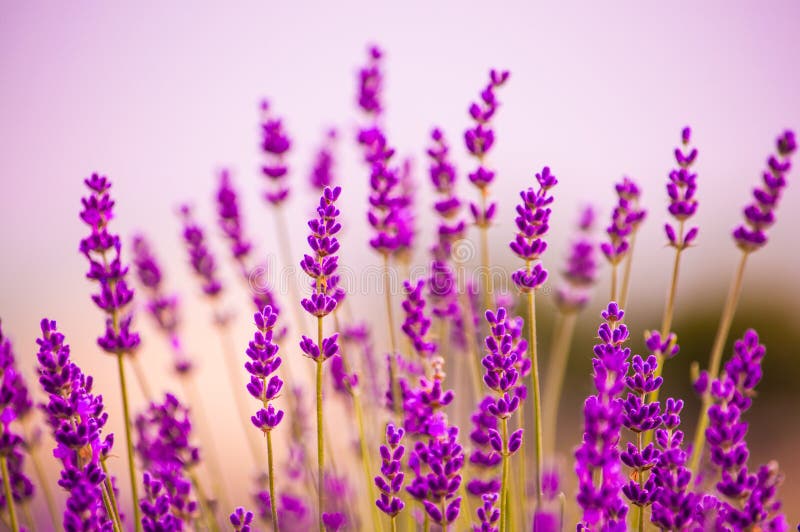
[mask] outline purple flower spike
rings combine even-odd
[[[45,319],[41,323],[42,336],[37,341],[39,348],[37,356],[38,364],[39,382],[47,396],[47,402],[44,406],[45,419],[50,427],[56,444],[54,456],[62,462],[61,476],[58,484],[69,493],[64,514],[64,528],[70,530],[110,530],[111,522],[106,514],[102,503],[101,488],[106,478],[100,463],[101,458],[109,454],[113,446],[113,434],[102,439],[102,430],[109,418],[105,412],[102,397],[92,394],[93,380],[91,376],[86,376],[70,357],[70,347],[64,343],[64,336],[56,330],[56,322]]]
[[[425,308],[426,304],[423,294],[425,283],[421,278],[414,286],[410,281],[404,281],[404,287],[406,294],[406,298],[402,305],[405,315],[405,320],[402,326],[402,330],[410,340],[414,349],[419,356],[426,359],[436,353],[437,348],[436,344],[427,340],[427,334],[431,325],[431,320],[425,313]]]
[[[371,247],[383,255],[390,255],[397,252],[403,238],[403,209],[405,201],[401,195],[400,188],[400,178],[398,170],[390,165],[395,150],[388,146],[388,142],[382,131],[378,127],[362,130],[359,134],[359,143],[365,147],[365,159],[370,166],[371,172],[369,180],[370,192],[368,200],[369,204],[367,219],[374,232],[369,242]]]
[[[152,251],[149,243],[143,235],[138,235],[133,238],[132,247],[134,257],[133,262],[138,279],[144,289],[147,301],[146,306],[158,329],[168,340],[173,353],[175,371],[179,374],[188,374],[193,368],[193,364],[183,349],[179,331],[180,320],[178,295],[165,293],[162,274],[156,258]]]
[[[217,275],[215,258],[208,249],[204,232],[194,219],[191,209],[187,204],[180,208],[183,224],[183,236],[188,252],[191,267],[201,281],[201,286],[204,294],[210,297],[215,297],[219,295],[223,286]]]
[[[335,163],[334,156],[334,147],[338,135],[336,129],[332,128],[327,131],[322,145],[318,150],[312,168],[309,175],[309,181],[312,187],[320,193],[327,187],[332,187],[335,183],[334,167]]]
[[[676,220],[679,224],[679,232],[669,223],[665,224],[665,231],[670,245],[680,251],[691,245],[696,238],[699,230],[696,226],[690,228],[684,233],[684,223],[694,216],[697,210],[698,204],[696,197],[697,186],[696,184],[697,174],[691,172],[691,167],[696,161],[698,152],[696,148],[690,147],[691,129],[687,126],[682,131],[682,147],[675,148],[675,158],[678,168],[671,170],[666,188],[669,199],[668,211]]]
[[[797,147],[794,131],[788,130],[779,136],[776,142],[776,154],[770,155],[767,161],[767,168],[763,174],[763,186],[753,190],[754,201],[744,208],[744,224],[738,226],[733,232],[733,237],[738,247],[747,254],[759,249],[765,245],[767,241],[766,231],[772,226],[775,220],[775,211],[787,182],[786,177],[791,167],[791,157]]]
[[[145,471],[143,476],[144,498],[139,503],[142,513],[142,528],[147,532],[176,532],[184,529],[182,524],[178,518],[171,513],[170,495],[165,488],[164,484],[152,476],[149,472]]]
[[[284,128],[282,120],[273,116],[268,100],[262,100],[260,108],[262,114],[261,131],[261,148],[266,159],[261,169],[263,175],[269,183],[269,187],[264,196],[267,201],[274,206],[279,206],[287,199],[290,191],[287,181],[288,175],[288,168],[285,161],[285,157],[291,146],[291,142]]]
[[[630,238],[637,230],[646,217],[646,211],[638,206],[641,193],[639,187],[629,177],[624,177],[622,181],[614,186],[619,200],[612,213],[612,220],[606,231],[610,240],[601,244],[601,250],[611,264],[618,264],[626,257],[630,247]]]
[[[497,526],[500,518],[500,511],[496,506],[497,501],[499,496],[497,492],[493,492],[482,495],[483,504],[477,508],[477,516],[480,524],[473,525],[473,532],[500,532]]]
[[[589,293],[597,278],[597,245],[592,235],[594,226],[595,214],[593,207],[587,206],[581,210],[576,235],[573,239],[565,268],[561,271],[564,281],[556,293],[556,303],[563,312],[574,312],[582,309],[589,301]]]
[[[244,237],[243,224],[236,191],[233,187],[229,169],[222,169],[219,174],[219,183],[217,191],[218,220],[219,226],[230,245],[232,254],[237,262],[241,262],[249,255],[253,245]]]
[[[588,397],[584,404],[584,433],[582,443],[575,452],[576,462],[575,467],[579,485],[577,500],[584,511],[580,526],[582,530],[597,530],[622,531],[626,530],[625,520],[628,510],[620,495],[624,483],[621,468],[619,444],[624,415],[623,401],[620,397],[625,385],[630,349],[623,346],[629,337],[627,327],[619,322],[625,313],[613,302],[601,314],[604,320],[598,331],[601,343],[595,345],[593,363],[596,394]],[[595,476],[601,484],[595,485]]]
[[[434,210],[439,218],[438,239],[433,252],[435,260],[445,261],[450,254],[452,243],[457,240],[464,238],[466,227],[465,221],[459,217],[462,204],[456,193],[457,170],[449,159],[449,147],[442,131],[437,128],[432,131],[431,136],[434,144],[426,151],[431,160],[429,171],[431,181],[438,195],[438,199],[434,204]]]
[[[526,267],[517,271],[512,274],[512,279],[521,291],[528,292],[542,286],[547,278],[547,271],[538,263],[532,266],[533,262],[538,261],[547,248],[547,243],[544,238],[549,229],[550,205],[554,199],[548,191],[557,184],[557,179],[550,171],[549,167],[544,167],[542,171],[536,174],[536,179],[539,185],[537,190],[530,188],[519,193],[522,201],[516,208],[517,215],[515,222],[518,230],[515,239],[509,245],[512,251],[526,263]]]
[[[475,157],[479,166],[468,176],[470,180],[485,196],[486,190],[494,179],[495,174],[486,165],[486,157],[494,145],[495,137],[491,124],[491,120],[500,105],[494,92],[508,80],[509,71],[498,71],[490,70],[489,82],[480,94],[480,99],[470,104],[469,113],[475,124],[464,132],[465,145],[470,154]],[[480,205],[472,203],[470,209],[476,225],[480,227],[488,227],[496,212],[496,204]]]
[[[109,193],[111,182],[104,176],[95,173],[84,181],[91,194],[81,199],[83,208],[80,214],[81,219],[90,227],[91,233],[80,242],[80,250],[90,263],[86,277],[99,283],[99,292],[92,296],[93,301],[106,315],[106,325],[104,335],[98,338],[98,345],[109,354],[124,355],[132,355],[139,343],[139,335],[131,330],[132,314],[126,309],[133,298],[134,292],[128,286],[126,280],[128,269],[121,261],[121,242],[119,236],[109,232],[108,225],[113,217],[114,202]]]
[[[249,359],[244,366],[250,376],[250,381],[246,387],[250,395],[261,402],[262,406],[251,419],[253,425],[266,434],[276,427],[282,419],[284,414],[283,410],[276,410],[271,403],[279,394],[283,385],[282,379],[275,373],[280,366],[282,361],[278,354],[279,347],[274,338],[274,330],[279,314],[267,305],[262,311],[255,314],[254,319],[256,330],[253,339],[249,344],[246,354]]]
[[[380,492],[380,496],[375,502],[377,507],[383,512],[392,517],[396,516],[404,507],[402,499],[398,496],[403,486],[404,477],[402,461],[406,448],[401,444],[404,433],[403,428],[397,428],[391,423],[386,426],[386,444],[379,447],[382,461],[381,476],[376,476],[374,480],[376,486]]]
[[[245,510],[243,507],[238,507],[229,517],[230,522],[236,532],[250,532],[254,514],[250,511]]]
[[[376,46],[371,46],[368,51],[368,63],[359,70],[358,83],[357,99],[359,107],[367,114],[377,119],[383,109],[381,101],[383,80],[383,74],[381,68],[381,60],[383,56],[383,52]]]

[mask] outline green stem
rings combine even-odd
[[[377,530],[382,531],[383,529],[377,507],[373,502],[376,498],[374,485],[372,481],[369,449],[367,445],[366,434],[364,426],[364,418],[363,409],[360,396],[358,391],[354,390],[352,395],[356,415],[359,434],[360,449],[362,466],[364,473],[369,499],[368,503],[371,509],[373,523],[373,527]],[[394,526],[394,517],[392,520]]]
[[[268,458],[269,492],[271,513],[274,532],[278,532],[279,528],[277,510],[277,505],[274,475],[273,450],[272,445],[271,430],[266,432]]]
[[[400,397],[399,383],[397,376],[397,367],[395,358],[397,355],[397,341],[394,326],[394,317],[392,305],[390,276],[389,258],[388,253],[383,253],[384,267],[384,285],[385,301],[387,312],[387,317],[391,351],[389,362],[390,384],[395,415],[400,416],[402,408]]]
[[[130,410],[124,364],[124,355],[121,353],[117,353],[118,370],[123,408],[127,452],[128,466],[130,478],[134,525],[137,532],[141,532],[142,528],[140,510],[138,503],[138,489],[135,465]]]
[[[749,253],[743,252],[736,272],[732,280],[714,342],[711,353],[708,373],[710,381],[718,377],[721,363],[722,354],[730,329],[741,292],[746,263]],[[695,432],[690,467],[694,477],[697,475],[705,441],[705,434],[708,424],[708,409],[711,403],[710,388],[709,382],[709,388],[702,396],[701,408]]]
[[[479,225],[480,232],[482,276],[484,280],[483,292],[484,296],[484,306],[486,310],[493,309],[492,296],[493,289],[490,268],[489,240],[488,239],[488,222],[483,219]],[[481,193],[481,212],[485,214],[488,198],[488,191],[485,187],[480,189]]]
[[[7,457],[4,455],[0,457],[0,471],[2,472],[3,480],[4,492],[9,515],[11,528],[13,532],[19,532],[19,527],[16,513],[14,505],[8,468]]]
[[[319,532],[324,532],[324,525],[322,520],[322,516],[324,509],[324,451],[323,408],[323,395],[322,391],[323,379],[323,321],[322,317],[318,317],[317,321],[318,325],[318,342],[319,356],[316,361],[316,405],[317,427],[318,487],[319,525]]]
[[[558,406],[561,399],[567,364],[577,316],[576,311],[568,310],[557,316],[555,325],[554,340],[545,380],[546,384],[543,402],[543,420],[546,426],[543,430],[546,443],[544,447],[549,456],[555,452],[556,435],[558,412]]]
[[[615,261],[613,264],[612,262],[611,285],[611,292],[610,301],[614,301],[618,302],[617,295],[618,273],[618,265]]]
[[[117,521],[112,503],[110,501],[108,494],[107,486],[104,484],[101,488],[101,497],[106,514],[110,518],[114,532],[121,532],[121,528],[119,522]]]
[[[501,418],[501,425],[502,449],[502,473],[501,480],[500,507],[499,532],[505,532],[506,528],[507,512],[508,474],[508,448],[507,444],[508,436],[507,418]]]
[[[392,516],[390,520],[391,522],[391,532],[397,532],[396,516]]]
[[[528,296],[529,334],[530,339],[529,344],[529,352],[531,360],[531,375],[534,412],[535,454],[536,476],[536,507],[541,509],[542,499],[542,495],[541,476],[543,464],[542,431],[541,397],[538,356],[537,351],[536,317],[535,308],[535,291],[529,291]]]
[[[120,531],[122,530],[122,525],[118,505],[111,480],[111,477],[108,470],[105,459],[100,459],[101,465],[106,477],[104,482],[106,491],[107,491],[109,502],[111,506],[111,513],[108,514],[112,519]],[[137,500],[134,504],[138,504]]]
[[[628,297],[629,293],[630,279],[632,267],[632,261],[636,240],[636,233],[635,231],[631,234],[630,245],[626,258],[619,304],[620,308],[625,309],[627,305]]]

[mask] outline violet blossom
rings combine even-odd
[[[261,168],[262,173],[269,185],[264,194],[265,199],[274,206],[281,206],[288,197],[290,190],[287,182],[288,174],[288,167],[285,160],[286,155],[291,146],[291,141],[285,130],[282,120],[273,115],[270,104],[267,100],[263,100],[260,105],[262,115],[261,130],[261,148],[264,154],[265,161]]]
[[[696,161],[698,153],[696,148],[690,147],[691,135],[691,130],[688,126],[683,128],[681,136],[682,140],[682,147],[676,147],[674,152],[677,168],[670,171],[668,183],[666,187],[669,199],[668,211],[678,223],[678,230],[670,223],[665,223],[665,232],[670,245],[678,250],[682,250],[691,245],[698,235],[699,230],[697,226],[691,227],[685,232],[685,223],[695,215],[698,207],[698,202],[696,198],[697,184],[696,185],[697,174],[692,172],[691,168]]]

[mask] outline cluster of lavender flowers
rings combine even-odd
[[[363,318],[344,290],[339,241],[346,220],[337,205],[345,187],[335,185],[333,127],[327,130],[307,178],[319,195],[306,239],[309,251],[299,261],[292,255],[283,218],[290,194],[288,154],[293,142],[266,99],[261,106],[261,172],[269,184],[264,197],[275,214],[282,254],[305,273],[311,293],[305,298],[255,286],[257,240],[246,233],[244,210],[229,170],[221,170],[215,194],[216,234],[207,233],[188,205],[181,208],[182,237],[200,295],[210,304],[231,386],[195,389],[203,355],[219,356],[213,345],[186,354],[180,332],[182,299],[169,289],[150,240],[141,233],[130,239],[131,263],[141,288],[139,302],[128,282],[122,239],[108,227],[115,214],[110,181],[97,173],[87,179],[80,217],[89,229],[78,248],[89,262],[88,278],[97,284],[92,299],[106,322],[96,344],[117,362],[126,450],[114,449],[115,435],[106,432],[110,416],[91,376],[76,364],[54,320],[41,320],[36,369],[41,397],[27,388],[9,340],[0,332],[0,509],[14,532],[38,525],[29,515],[34,496],[43,493],[57,529],[165,532],[188,530],[311,530],[402,529],[548,532],[567,529],[570,511],[555,433],[577,314],[586,307],[599,276],[598,247],[611,265],[611,296],[605,303],[592,356],[572,360],[591,373],[592,392],[582,404],[583,426],[573,461],[579,531],[665,530],[789,530],[778,491],[784,477],[775,461],[752,465],[746,416],[762,378],[766,350],[755,331],[746,331],[723,366],[723,354],[737,305],[747,256],[764,246],[786,186],[796,142],[793,131],[783,132],[733,238],[743,255],[725,305],[708,367],[692,383],[702,400],[694,444],[688,444],[681,423],[685,402],[678,397],[661,398],[664,363],[680,353],[672,326],[681,253],[696,244],[699,227],[689,225],[700,205],[691,128],[684,128],[666,184],[666,241],[676,255],[661,328],[645,332],[646,356],[631,352],[626,312],[636,234],[649,215],[641,203],[642,189],[628,177],[618,183],[606,241],[597,246],[591,233],[597,213],[593,207],[582,208],[554,299],[556,308],[544,402],[540,392],[537,320],[536,294],[549,282],[542,258],[548,247],[557,179],[546,165],[521,193],[508,247],[525,264],[508,276],[520,293],[495,295],[492,284],[463,280],[457,242],[469,238],[453,155],[442,128],[434,127],[425,143],[435,219],[424,273],[412,268],[422,226],[412,159],[397,161],[387,136],[383,51],[372,46],[357,78],[357,103],[364,116],[355,141],[367,166],[369,245],[382,259],[387,320],[383,327]],[[468,109],[472,123],[463,136],[466,150],[477,162],[468,177],[481,196],[469,206],[481,239],[481,267],[490,268],[488,231],[499,209],[488,190],[498,177],[487,160],[496,143],[492,121],[499,107],[496,91],[510,79],[508,71],[490,70],[488,83]],[[199,398],[214,400],[233,394],[243,432],[224,437],[249,444],[252,457],[216,456]],[[166,340],[183,394],[168,391],[156,401],[148,380],[158,363],[149,343],[142,345],[132,322],[137,305],[151,317],[154,330]],[[47,480],[37,462],[36,402],[51,437],[65,503],[60,511],[47,492]],[[229,263],[246,289],[255,329],[249,342],[238,337],[236,290],[228,290],[227,269],[211,252],[215,237],[225,242]],[[237,466],[247,475],[253,511],[231,504],[226,484]],[[276,293],[303,328],[303,310],[314,319],[315,335],[286,328]],[[126,454],[131,490],[119,490],[112,469],[117,453]],[[314,375],[294,372],[293,358],[302,355],[314,362]],[[138,405],[125,377],[131,365],[145,401]],[[390,290],[392,267],[398,266],[403,296],[401,304]],[[363,476],[349,474],[351,463],[360,463]],[[27,475],[33,463],[41,490]],[[254,410],[242,402],[247,395],[259,402]],[[385,355],[388,371],[383,371],[377,354]],[[470,411],[470,431],[460,430]],[[306,415],[313,400],[316,416]],[[314,381],[314,397],[305,389]]]

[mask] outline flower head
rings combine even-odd
[[[245,238],[241,213],[239,206],[237,193],[232,184],[230,170],[222,169],[219,174],[219,183],[217,191],[217,200],[218,222],[219,226],[229,243],[233,257],[238,262],[243,262],[252,249],[252,243]]]
[[[404,476],[402,460],[405,453],[405,447],[401,444],[404,433],[404,429],[395,427],[391,422],[386,428],[386,443],[379,448],[382,462],[381,469],[381,475],[375,477],[374,482],[380,492],[380,496],[375,502],[376,506],[383,512],[392,517],[397,515],[404,507],[404,503],[398,495],[403,487]]]
[[[595,217],[594,209],[590,206],[586,206],[581,211],[576,234],[571,244],[566,266],[561,272],[564,281],[556,293],[556,302],[562,312],[577,311],[584,307],[589,301],[589,290],[596,281],[597,275],[596,243],[592,235]]]
[[[204,231],[196,222],[188,205],[183,205],[180,210],[183,223],[183,238],[187,248],[190,264],[196,275],[200,278],[203,293],[212,298],[217,296],[221,293],[223,286],[217,275],[217,267],[215,259],[208,248]]]
[[[335,180],[334,167],[335,163],[334,154],[334,145],[337,139],[337,133],[336,129],[332,128],[327,131],[322,145],[318,150],[311,170],[309,176],[309,182],[314,189],[321,193],[327,187],[333,186]]]
[[[275,206],[281,205],[288,197],[290,190],[287,183],[288,167],[285,161],[285,157],[291,146],[291,142],[285,130],[282,120],[273,115],[270,104],[267,100],[262,100],[260,107],[262,115],[261,130],[261,148],[266,159],[261,169],[263,175],[270,185],[264,196],[269,203]]]
[[[359,70],[358,79],[357,101],[360,108],[368,115],[377,118],[381,113],[383,109],[381,100],[383,84],[383,74],[381,68],[381,61],[383,57],[383,51],[378,47],[374,45],[369,47],[368,52],[368,63]]]
[[[267,305],[261,312],[257,312],[254,316],[256,328],[253,339],[249,344],[246,354],[249,360],[245,363],[244,367],[250,375],[250,381],[246,388],[251,396],[261,401],[262,406],[251,419],[252,423],[264,433],[271,431],[279,424],[284,415],[283,411],[275,408],[271,403],[279,394],[284,384],[282,379],[275,373],[280,366],[282,361],[278,354],[279,347],[274,338],[274,330],[279,314]]]
[[[682,131],[682,147],[675,147],[675,159],[678,167],[670,171],[668,182],[666,186],[669,202],[668,211],[680,224],[681,231],[676,231],[675,227],[669,223],[665,224],[665,231],[671,246],[680,249],[688,247],[696,238],[699,230],[696,226],[683,233],[683,224],[695,215],[698,207],[698,202],[696,198],[697,185],[696,184],[697,174],[692,172],[691,167],[696,161],[698,152],[696,148],[690,147],[691,129],[687,126]]]
[[[630,237],[635,232],[646,217],[646,210],[638,206],[641,193],[637,183],[625,176],[622,181],[614,186],[619,200],[612,213],[611,223],[606,230],[610,240],[601,244],[601,250],[611,264],[618,264],[626,257],[630,247]]]

